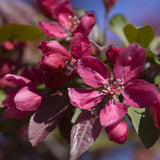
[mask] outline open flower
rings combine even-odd
[[[110,73],[109,70],[104,63],[95,57],[89,56],[85,56],[78,60],[77,72],[86,84],[95,89],[89,89],[91,90],[69,88],[68,90],[71,104],[79,108],[89,110],[95,106],[104,99],[105,96],[111,96],[110,100],[106,102],[104,106],[100,112],[100,119],[101,125],[106,127],[114,125],[121,121],[127,112],[127,108],[126,104],[130,106],[141,108],[150,106],[154,104],[157,99],[158,92],[155,86],[142,79],[137,79],[141,71],[145,58],[145,53],[144,49],[137,44],[133,43],[127,47],[119,54],[113,69],[113,74]],[[119,95],[123,96],[125,103],[119,102],[113,98],[121,96]]]
[[[2,107],[5,107],[6,105],[7,109],[3,112],[3,118],[13,118],[17,119],[18,118],[22,118],[31,114],[35,111],[41,106],[43,99],[43,97],[35,87],[33,83],[28,79],[21,76],[14,75],[10,74],[6,74],[8,75],[5,75],[4,79],[14,83],[20,87],[18,88],[16,88],[7,92],[6,97],[2,102]]]
[[[46,35],[58,38],[66,38],[71,36],[71,35],[79,32],[84,34],[87,35],[89,34],[92,28],[96,22],[95,15],[92,13],[87,13],[85,14],[79,19],[75,16],[72,10],[71,4],[70,4],[69,0],[63,0],[59,1],[55,11],[58,23],[60,24],[52,23],[45,22],[41,20],[39,23],[39,26],[41,29]]]

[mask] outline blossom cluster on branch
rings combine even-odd
[[[127,139],[129,131],[128,121],[132,122],[137,132],[137,126],[143,129],[143,125],[140,125],[141,121],[135,124],[136,114],[143,117],[149,117],[151,124],[160,136],[160,82],[154,82],[154,80],[160,73],[158,55],[154,55],[154,50],[149,48],[149,44],[154,37],[143,40],[146,33],[141,33],[137,39],[133,39],[131,34],[129,34],[132,28],[131,24],[124,25],[124,31],[127,41],[122,47],[118,47],[112,42],[99,42],[97,38],[94,42],[91,37],[95,34],[94,28],[96,24],[96,17],[93,13],[87,12],[80,16],[73,10],[69,0],[36,0],[39,6],[41,11],[47,18],[39,21],[39,27],[45,35],[43,40],[37,47],[42,51],[36,67],[22,64],[21,60],[24,48],[27,48],[27,44],[21,42],[7,41],[1,43],[1,50],[6,53],[16,49],[16,58],[14,61],[9,58],[0,58],[0,86],[6,92],[6,96],[2,101],[1,106],[4,110],[2,115],[3,119],[19,119],[30,116],[28,131],[28,137],[32,146],[36,146],[58,126],[63,136],[67,130],[70,133],[66,139],[70,142],[70,160],[76,160],[93,144],[103,129],[103,127],[110,140],[120,144],[124,143]],[[108,14],[117,1],[103,0]],[[72,121],[73,116],[77,113],[75,108],[80,108],[81,112],[76,120]],[[151,147],[157,139],[150,143],[142,141],[146,147]],[[62,120],[65,124],[65,127],[61,127]],[[150,25],[147,32],[152,32]],[[155,66],[155,73],[150,67]],[[149,126],[146,130],[151,133]],[[126,28],[131,26],[130,30]]]

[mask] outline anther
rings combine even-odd
[[[67,18],[72,19],[72,16],[70,15],[67,16],[69,17]]]

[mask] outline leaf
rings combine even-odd
[[[135,42],[139,43],[142,47],[146,48],[153,39],[155,35],[153,28],[149,25],[145,25],[141,27],[137,27],[132,24],[127,24],[124,28],[124,33],[125,33],[127,40],[128,38],[129,43],[133,43]]]
[[[69,106],[67,110],[65,112],[63,117],[60,121],[58,126],[59,128],[59,130],[64,139],[69,143],[70,143],[70,135],[71,131],[73,124],[72,126],[71,120],[73,116],[75,110],[75,106],[74,108],[71,106]]]
[[[80,156],[83,153],[91,146],[99,135],[102,128],[100,124],[99,117],[96,115],[92,115],[91,112],[84,110],[86,111],[82,111],[82,113],[81,113],[73,126],[72,130],[71,131],[71,143],[70,156],[70,160],[77,160]]]
[[[155,85],[156,84],[159,84],[160,82],[160,75],[158,76],[156,76],[154,80]]]
[[[148,108],[144,109],[146,108],[141,108],[129,107],[128,110],[128,114],[132,121],[134,127],[142,142],[146,148],[150,148],[158,139],[160,134],[160,130],[159,130],[155,127],[154,122],[151,116],[150,116]]]
[[[0,90],[0,105],[2,101],[5,97],[6,95],[6,94],[3,90]]]
[[[68,107],[69,102],[68,97],[65,96],[67,95],[52,95],[54,96],[49,96],[44,102],[40,109],[35,113],[31,116],[29,126],[28,132],[29,140],[32,145],[32,146],[36,146],[39,143],[47,136],[53,131],[63,116],[65,111]]]
[[[109,29],[113,31],[122,41],[126,46],[129,44],[124,34],[123,29],[125,25],[129,23],[128,19],[124,16],[119,14],[117,15],[116,15],[110,20],[110,24]]]
[[[35,40],[41,38],[43,34],[41,30],[39,28],[27,25],[17,24],[6,24],[0,27],[0,42],[6,41],[9,40],[22,41]]]
[[[159,56],[155,56],[154,59],[156,63],[156,64],[160,65],[160,56],[158,57]]]

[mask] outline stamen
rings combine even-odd
[[[68,19],[72,19],[73,17],[70,15],[68,15]]]

